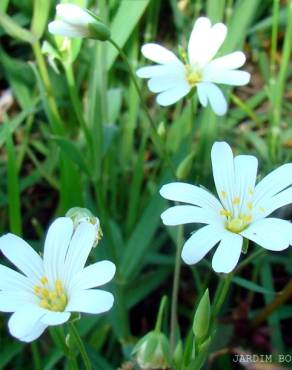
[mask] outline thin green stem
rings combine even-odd
[[[93,370],[87,353],[85,347],[81,338],[73,322],[69,322],[69,325],[70,333],[74,339],[75,342],[80,352],[86,370]]]
[[[152,131],[153,137],[153,141],[159,153],[167,164],[173,176],[176,177],[176,171],[165,149],[165,147],[159,135],[158,135],[156,126],[154,121],[151,116],[147,107],[144,101],[142,92],[140,88],[134,73],[128,59],[126,55],[116,42],[111,39],[109,41],[118,51],[124,62],[125,62],[129,72],[130,78],[131,78],[136,90],[141,102],[144,111],[149,121]]]
[[[183,233],[184,229],[182,225],[177,228],[179,229],[178,230],[176,248],[175,268],[174,273],[173,284],[171,304],[171,310],[170,333],[170,345],[171,351],[173,351],[175,347],[175,337],[177,321],[177,306],[179,286],[180,277],[181,261],[181,250],[183,242]]]
[[[213,319],[215,319],[219,312],[224,302],[228,292],[233,279],[234,273],[230,273],[228,274],[222,278],[218,285],[218,294],[215,294],[215,300],[214,307],[212,313]]]
[[[155,327],[155,331],[156,333],[160,333],[161,329],[163,315],[167,301],[167,297],[165,296],[164,295],[160,303],[159,310],[157,318]]]

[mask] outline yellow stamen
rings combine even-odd
[[[239,205],[240,203],[240,198],[238,197],[234,197],[234,200],[233,198],[232,202],[234,205]]]
[[[253,209],[253,205],[252,202],[247,202],[247,208],[251,211]]]
[[[40,281],[43,285],[46,285],[48,282],[48,280],[45,276],[41,278]]]
[[[259,207],[259,211],[262,213],[266,212],[264,211],[266,210],[262,207]]]
[[[250,189],[249,187],[248,194],[252,196],[253,194],[254,196],[254,191],[251,187]]]
[[[223,209],[221,210],[220,211],[220,215],[224,216],[229,217],[232,215],[230,211]]]
[[[226,192],[223,190],[222,189],[220,193],[222,198],[225,199],[227,196]]]

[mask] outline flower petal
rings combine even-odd
[[[43,309],[36,305],[26,305],[15,312],[10,318],[8,322],[8,327],[11,335],[19,339],[24,338],[28,336],[32,336],[32,334],[36,327],[38,334],[39,332],[39,326],[38,324],[41,318],[45,313]]]
[[[205,81],[216,83],[218,83],[235,86],[242,86],[248,84],[250,80],[251,74],[245,71],[230,70],[224,69],[219,69],[211,68],[208,66],[209,67],[204,70],[203,79]]]
[[[180,64],[172,64],[171,67],[173,67],[169,69],[170,65],[164,68],[169,70],[169,72],[163,75],[152,77],[148,82],[148,86],[149,90],[155,93],[161,92],[164,91],[175,88],[179,85],[183,83],[185,83],[185,69],[182,63]]]
[[[247,155],[239,155],[234,158],[235,183],[235,197],[238,197],[240,200],[240,204],[238,205],[238,209],[245,213],[250,213],[248,207],[251,202],[253,195],[256,180],[258,164],[258,160],[255,156]]]
[[[215,142],[212,147],[211,153],[211,157],[213,173],[214,180],[217,192],[222,204],[224,205],[225,209],[230,210],[232,209],[232,204],[231,202],[234,197],[235,189],[234,163],[232,150],[229,145],[225,142]]]
[[[43,274],[43,265],[41,257],[37,254],[31,246],[18,236],[11,234],[6,234],[0,238],[0,249],[7,259],[11,262],[21,271],[27,276],[34,281],[38,281]]]
[[[174,87],[170,89],[159,94],[156,99],[157,103],[162,106],[167,106],[173,104],[182,98],[189,93],[191,89],[187,82],[182,80],[181,82]]]
[[[212,27],[209,19],[204,17],[200,17],[195,23],[190,38],[188,46],[188,55],[190,63],[197,63],[202,66],[212,59],[219,49],[223,42],[226,36],[227,32],[227,28],[224,24],[220,23],[214,24]]]
[[[264,248],[269,250],[276,251],[280,251],[286,249],[292,242],[292,224],[288,221],[275,218],[267,218],[254,221],[248,228],[241,232],[241,235],[253,241]]]
[[[177,206],[171,207],[165,211],[161,214],[162,222],[166,225],[173,226],[190,223],[217,224],[222,224],[223,222],[220,216],[208,211],[208,210],[199,207],[187,205],[181,205]]]
[[[208,100],[210,104],[212,109],[217,115],[221,116],[225,114],[227,110],[227,103],[225,98],[221,90],[214,84],[210,82],[202,82],[197,85],[198,91],[198,96],[200,101],[203,106],[206,106],[206,100]]]
[[[166,64],[175,62],[179,62],[179,60],[175,54],[166,48],[158,44],[154,43],[149,43],[142,46],[141,51],[144,56],[145,57],[150,60],[159,64]]]
[[[49,31],[51,34],[58,35],[66,37],[88,37],[90,34],[88,29],[70,25],[69,24],[59,20],[56,20],[49,23],[48,26]]]
[[[44,324],[40,321],[39,321],[37,322],[36,322],[31,331],[25,336],[18,338],[21,341],[28,343],[33,341],[41,336],[47,327],[48,326]]]
[[[71,315],[71,313],[69,312],[60,312],[46,311],[46,313],[40,318],[41,322],[47,326],[53,326],[60,325],[68,321]]]
[[[221,70],[225,69],[230,70],[239,68],[244,65],[245,61],[246,61],[246,57],[244,53],[240,51],[236,51],[234,52],[226,55],[215,59],[211,61],[208,65],[208,67]]]
[[[165,65],[159,65],[147,66],[140,68],[136,71],[137,76],[141,78],[150,78],[164,76],[168,76],[172,74],[173,70],[173,66],[177,64],[171,63],[171,64]]]
[[[65,261],[64,274],[64,279],[67,285],[69,284],[71,279],[73,278],[75,274],[82,270],[85,264],[89,254],[93,246],[96,236],[96,231],[95,227],[91,224],[87,222],[82,222],[76,229],[74,233],[71,241],[69,246]]]
[[[13,291],[23,291],[21,290],[31,291],[32,289],[32,284],[30,280],[25,276],[3,265],[0,265],[0,290]]]
[[[183,247],[182,254],[182,258],[184,262],[191,265],[196,263],[203,259],[208,252],[222,239],[222,235],[224,235],[224,229],[214,225],[209,225],[204,227],[203,227],[194,233],[185,243]]]
[[[21,307],[28,304],[33,304],[36,302],[37,298],[32,292],[30,293],[26,291],[0,291],[0,311],[5,312],[15,312]]]
[[[44,251],[44,255],[43,260],[44,264],[45,274],[50,282],[54,282],[61,277],[60,274],[64,267],[65,258],[73,232],[73,224],[72,220],[68,217],[59,217],[52,223],[48,230],[45,242]]]
[[[72,25],[73,26],[84,25],[95,22],[94,18],[86,11],[82,8],[77,5],[73,4],[58,4],[56,7],[56,12],[58,17],[60,17],[63,21]]]
[[[111,309],[114,301],[114,298],[112,294],[108,292],[102,290],[90,289],[91,290],[86,290],[74,292],[67,306],[66,310],[73,312],[82,312],[86,313],[97,314],[105,312]]]
[[[292,185],[292,163],[288,163],[281,166],[270,173],[259,182],[255,188],[254,201],[255,206],[260,206],[263,201],[264,203],[267,199],[272,197],[286,188]]]
[[[219,201],[210,193],[204,189],[190,184],[179,182],[176,182],[164,185],[160,190],[160,195],[166,199],[181,202],[189,203],[200,207],[205,208],[218,214],[222,207]]]
[[[213,257],[212,262],[212,266],[214,270],[218,273],[229,273],[234,269],[237,264],[240,257],[242,246],[243,239],[241,235],[232,233],[226,231]]]
[[[265,199],[260,203],[260,207],[255,208],[255,215],[254,220],[258,219],[263,218],[269,215],[276,210],[286,205],[291,204],[292,204],[292,187],[291,187],[270,198]]]
[[[72,290],[83,290],[97,287],[105,284],[111,280],[114,276],[116,269],[115,265],[109,261],[105,260],[103,261],[97,262],[84,268],[84,269],[75,275],[71,282]]]

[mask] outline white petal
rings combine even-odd
[[[186,264],[194,264],[200,261],[222,238],[224,232],[223,228],[218,228],[218,226],[212,225],[207,226],[203,227],[194,233],[185,243],[183,247],[182,254],[182,258]]]
[[[178,206],[174,206],[169,208],[160,215],[164,224],[169,226],[173,226],[190,223],[200,223],[209,224],[211,223],[222,224],[222,220],[220,216],[215,215],[214,213],[202,208],[194,206],[186,205],[182,205]]]
[[[47,327],[48,326],[44,324],[40,321],[36,322],[31,331],[26,335],[22,337],[18,338],[19,340],[27,343],[31,342],[40,337]]]
[[[32,289],[32,283],[28,278],[21,274],[3,265],[0,265],[0,290],[7,290],[11,291],[22,290],[31,291]]]
[[[74,4],[58,4],[56,8],[57,16],[61,18],[64,22],[68,23],[74,26],[77,25],[87,25],[88,23],[92,23],[96,20],[86,11],[82,8]]]
[[[89,254],[94,244],[96,236],[96,232],[95,227],[91,224],[86,222],[82,222],[77,228],[74,233],[71,241],[69,246],[65,261],[64,274],[64,278],[67,284],[69,284],[71,279],[73,278],[75,274],[82,270],[85,264]]]
[[[164,185],[160,190],[160,195],[166,199],[175,201],[180,202],[188,203],[213,211],[218,214],[222,208],[220,202],[210,193],[202,188],[185,183],[179,182],[176,182]]]
[[[187,82],[182,80],[175,87],[161,93],[157,96],[156,100],[159,105],[163,106],[167,106],[173,104],[182,98],[189,93],[191,89]]]
[[[215,59],[211,61],[208,65],[208,67],[212,67],[212,68],[221,70],[226,69],[230,70],[231,69],[235,69],[239,68],[245,64],[246,58],[244,53],[240,51],[236,51],[234,52],[226,55]]]
[[[60,278],[61,271],[64,269],[64,264],[65,258],[73,232],[73,224],[72,220],[68,217],[59,217],[52,223],[47,233],[44,249],[44,255],[43,259],[44,263],[45,275],[51,283],[54,283],[56,279]]]
[[[229,145],[225,142],[215,142],[212,147],[211,153],[211,157],[213,173],[214,180],[217,192],[220,199],[226,210],[232,210],[232,205],[231,200],[234,198],[235,188],[234,163],[232,150]]]
[[[141,51],[144,56],[145,57],[150,60],[159,64],[166,64],[175,62],[179,62],[179,60],[175,54],[166,48],[158,44],[154,43],[149,43],[142,46]]]
[[[225,84],[235,86],[242,86],[248,84],[250,80],[250,73],[249,73],[245,71],[229,70],[225,69],[205,68],[203,76],[203,80],[209,82]]]
[[[69,312],[59,312],[47,311],[44,316],[40,319],[42,323],[48,326],[53,326],[60,325],[68,321],[71,315],[71,313]]]
[[[0,249],[7,259],[11,261],[17,268],[34,281],[38,281],[41,276],[43,276],[43,265],[41,257],[37,254],[31,246],[18,236],[11,234],[6,234],[0,238]]]
[[[247,205],[251,201],[253,193],[257,175],[258,161],[256,157],[249,155],[239,155],[234,158],[235,182],[236,185],[235,190],[235,196],[240,198],[240,203],[238,208],[244,213],[248,213]],[[246,212],[243,210],[247,210]]]
[[[43,309],[36,305],[26,305],[18,309],[10,318],[8,322],[9,332],[10,330],[11,335],[19,339],[25,337],[32,336],[35,326],[38,330],[39,328],[38,324],[41,318],[45,313]]]
[[[71,282],[72,289],[77,290],[81,290],[93,288],[103,285],[112,280],[114,276],[116,269],[115,265],[112,262],[104,260],[105,261],[97,262],[86,267],[81,271],[75,275]]]
[[[221,23],[217,23],[211,27],[211,23],[209,19],[204,17],[202,17],[197,20],[195,24],[192,32],[190,38],[188,46],[188,54],[191,65],[196,63],[203,66],[213,58],[219,49],[223,42],[225,38],[227,33],[227,29],[225,25]]]
[[[277,209],[289,204],[292,204],[292,187],[291,187],[270,198],[267,198],[263,200],[260,204],[258,204],[256,209],[254,210],[256,211],[254,219],[258,219],[263,218],[269,215]]]
[[[266,201],[267,199],[272,197],[286,188],[292,185],[292,163],[287,163],[274,170],[258,183],[255,189],[254,199],[255,207]]]
[[[175,63],[177,64],[166,65],[168,66],[163,66],[165,70],[165,72],[163,75],[157,76],[152,77],[148,82],[148,86],[150,91],[156,93],[164,91],[175,88],[180,85],[180,84],[185,82],[185,68],[182,63]]]
[[[50,22],[48,26],[49,31],[51,34],[58,35],[66,37],[88,37],[90,34],[88,29],[70,25],[62,21],[56,20],[57,21]]]
[[[217,249],[213,257],[212,262],[212,266],[214,270],[218,273],[229,273],[234,269],[237,264],[240,257],[242,246],[243,239],[241,235],[228,232],[225,232],[224,236]]]
[[[70,298],[69,304],[66,308],[66,310],[74,312],[82,312],[86,313],[97,314],[105,312],[111,309],[114,301],[114,297],[111,293],[101,290],[94,290],[90,289],[92,290],[87,290],[76,292]]]
[[[206,99],[208,100],[210,104],[212,109],[217,115],[221,116],[225,114],[227,110],[227,103],[225,98],[222,92],[215,84],[208,82],[202,82],[197,85],[198,91],[198,96],[200,101],[203,106],[206,106]]]
[[[36,303],[37,297],[32,293],[30,293],[26,291],[0,291],[0,311],[5,312],[15,312],[21,307],[28,304],[32,304]]]
[[[172,65],[155,65],[153,66],[148,66],[140,68],[136,71],[137,76],[141,78],[150,78],[163,76],[171,74],[172,69]]]
[[[292,242],[292,224],[287,221],[275,218],[266,218],[253,222],[248,228],[241,232],[241,235],[253,241],[264,248],[269,250],[276,251],[280,251],[286,249]]]

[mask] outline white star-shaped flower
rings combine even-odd
[[[201,104],[206,107],[209,102],[214,112],[218,115],[224,115],[227,110],[227,104],[224,95],[216,83],[237,86],[246,85],[250,79],[250,74],[245,71],[238,71],[237,69],[244,65],[246,59],[244,53],[239,50],[227,55],[213,59],[225,39],[227,32],[227,27],[221,23],[212,24],[208,18],[202,17],[196,21],[189,40],[186,61],[182,62],[175,54],[164,47],[154,43],[145,44],[142,48],[142,52],[145,57],[159,65],[143,67],[137,70],[138,77],[143,78],[149,78],[148,86],[151,91],[158,94],[157,99],[158,104],[165,106],[173,104],[189,93],[193,88],[197,88],[198,97]]]
[[[8,325],[11,335],[25,342],[30,342],[38,338],[48,326],[62,324],[69,320],[72,312],[95,314],[106,312],[112,307],[114,299],[111,293],[98,289],[93,289],[110,281],[115,273],[115,266],[112,262],[104,260],[85,267],[86,261],[95,241],[96,235],[96,230],[95,226],[87,222],[80,223],[74,232],[73,221],[68,217],[62,217],[55,220],[49,228],[45,242],[43,259],[21,238],[12,234],[6,234],[0,238],[0,249],[7,259],[17,267],[19,272],[0,264],[0,311],[13,313],[9,320]]]
[[[240,257],[244,238],[248,239],[268,250],[277,251],[285,250],[292,242],[292,224],[288,221],[268,216],[277,209],[292,202],[292,163],[282,165],[264,178],[256,185],[256,181],[258,162],[256,157],[248,155],[240,155],[233,157],[232,150],[226,142],[215,142],[212,148],[211,156],[214,180],[219,200],[203,188],[180,182],[171,183],[161,187],[160,194],[166,199],[179,202],[187,203],[187,205],[179,205],[169,208],[161,215],[163,223],[171,226],[190,223],[201,223],[207,225],[194,232],[190,238],[184,244],[182,252],[182,259],[188,264],[194,264],[200,261],[215,245],[219,243],[212,260],[212,267],[217,272],[230,273],[235,267]]]

